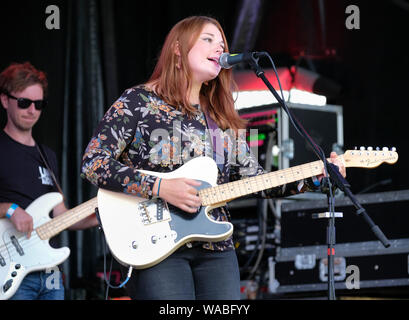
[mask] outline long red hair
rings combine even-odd
[[[158,61],[150,78],[147,83],[153,87],[156,94],[162,98],[165,102],[177,108],[188,115],[192,116],[198,111],[190,103],[188,97],[191,87],[191,74],[188,62],[188,54],[200,35],[202,30],[206,24],[210,23],[216,26],[222,35],[225,46],[225,52],[228,52],[228,46],[226,38],[221,26],[218,21],[210,17],[204,16],[193,16],[184,19],[177,23],[171,30],[167,36],[161,51]],[[231,69],[222,69],[217,77],[202,85],[200,93],[200,99],[201,107],[207,111],[212,118],[222,130],[232,129],[237,132],[238,129],[245,128],[245,122],[238,114],[234,108],[234,100],[231,92],[236,88]],[[180,55],[175,54],[177,49]]]

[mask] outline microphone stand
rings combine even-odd
[[[314,151],[319,159],[324,163],[324,167],[327,172],[329,187],[331,189],[331,182],[343,192],[351,201],[356,210],[356,214],[364,219],[372,231],[385,248],[391,247],[389,241],[378,226],[375,224],[350,190],[350,185],[344,177],[340,173],[337,166],[327,161],[327,160],[321,149],[315,143],[309,135],[303,130],[299,130],[293,121],[293,124],[300,133],[303,136]],[[288,114],[289,118],[293,120],[292,114],[274,88],[265,76],[264,72],[258,64],[259,57],[262,55],[269,55],[266,53],[250,53],[248,52],[244,54],[245,59],[258,77],[262,80],[274,96],[284,111]],[[333,278],[333,261],[334,253],[331,246],[335,243],[335,221],[334,216],[332,213],[328,228],[329,235],[327,235],[328,243],[328,254],[329,258],[328,263],[329,300],[335,300],[335,294],[333,291],[334,286],[330,283]],[[329,208],[331,213],[333,212],[332,208]]]

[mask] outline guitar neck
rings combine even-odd
[[[94,213],[97,206],[97,197],[89,200],[74,208],[69,210],[38,227],[35,230],[41,239],[44,240],[48,239],[56,235],[71,226]]]
[[[314,162],[309,163],[289,168],[260,175],[228,183],[205,189],[200,190],[199,194],[202,200],[203,206],[208,206],[227,202],[240,197],[257,192],[275,187],[307,178],[321,174],[323,170],[323,162],[319,160]]]

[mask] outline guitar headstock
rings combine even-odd
[[[355,150],[348,150],[344,153],[343,157],[345,162],[345,166],[348,167],[374,168],[385,162],[389,164],[393,164],[397,162],[398,158],[398,155],[395,148],[388,149],[387,147],[381,148],[383,149],[377,148],[374,151],[372,147],[364,148],[366,147],[360,147],[360,149],[355,148]]]

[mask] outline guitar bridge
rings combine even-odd
[[[159,222],[166,221],[171,219],[170,212],[166,202],[160,198],[156,198],[151,200],[141,202],[138,207],[140,217],[144,225],[148,225]]]

